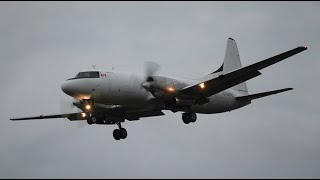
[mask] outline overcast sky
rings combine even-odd
[[[320,157],[319,66],[320,29],[319,18],[320,2],[315,2],[0,2],[0,75],[2,104],[0,110],[0,178],[320,178]],[[242,63],[245,66],[302,45],[308,45],[308,50],[261,71],[262,75],[247,82],[250,93],[254,93],[283,88],[291,87],[295,90],[253,101],[251,105],[228,113],[205,115],[198,114],[197,123],[186,125],[182,122],[181,113],[165,112],[166,116],[148,118],[122,124],[128,131],[127,140],[115,141],[111,135],[116,125],[104,126],[95,125],[78,128],[76,123],[61,119],[12,122],[8,118],[45,114],[60,113],[61,83],[83,69],[89,68],[94,64],[99,68],[138,72],[142,72],[144,60],[152,60],[162,65],[159,74],[189,78],[197,78],[220,67],[224,56],[227,38],[233,37],[237,41]]]

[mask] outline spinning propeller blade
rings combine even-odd
[[[65,94],[61,93],[60,96],[60,110],[61,114],[65,114],[74,113],[82,112],[82,110],[78,108],[73,104],[80,101],[72,97],[68,96]],[[86,124],[87,126],[87,122],[85,121],[83,121],[79,120],[81,121],[76,121],[77,125],[78,128],[85,127]],[[69,122],[66,118],[65,121],[67,121]]]
[[[154,76],[159,69],[160,69],[160,65],[152,61],[146,61],[145,64],[145,72],[146,80],[147,82],[149,78]]]

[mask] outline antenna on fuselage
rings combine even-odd
[[[92,65],[93,69],[97,68],[96,67],[96,65]]]

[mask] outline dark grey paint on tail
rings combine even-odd
[[[219,69],[218,69],[215,71],[209,74],[213,74],[218,72],[222,72],[223,70],[223,68],[224,64],[222,64]]]

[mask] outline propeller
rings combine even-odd
[[[76,109],[78,109],[73,103],[78,101],[77,99],[73,98],[62,93],[61,92],[60,99],[60,111],[62,114],[66,114],[71,113]]]
[[[82,110],[78,108],[73,104],[78,102],[80,101],[63,93],[61,93],[60,96],[60,113],[62,114],[77,113],[81,113],[82,111]],[[78,129],[79,128],[83,127],[87,125],[87,122],[82,120],[78,120],[80,121],[76,121],[77,125]],[[65,119],[63,120],[69,122],[69,120]]]
[[[145,80],[142,84],[143,87],[147,90],[151,92],[155,91],[154,90],[154,86],[156,84],[152,81],[154,81],[154,77],[156,73],[160,68],[160,65],[152,61],[145,61],[144,65],[145,71]]]
[[[145,61],[145,73],[146,77],[145,78],[147,82],[149,80],[150,82],[150,78],[152,78],[160,68],[160,65],[152,61]]]
[[[165,81],[165,77],[157,77],[156,74],[159,70],[160,69],[160,65],[152,61],[145,61],[145,79],[141,84],[143,88],[144,88],[151,93],[154,98],[158,98],[167,101],[171,101],[175,98],[176,92],[174,85],[168,85],[166,79]]]

